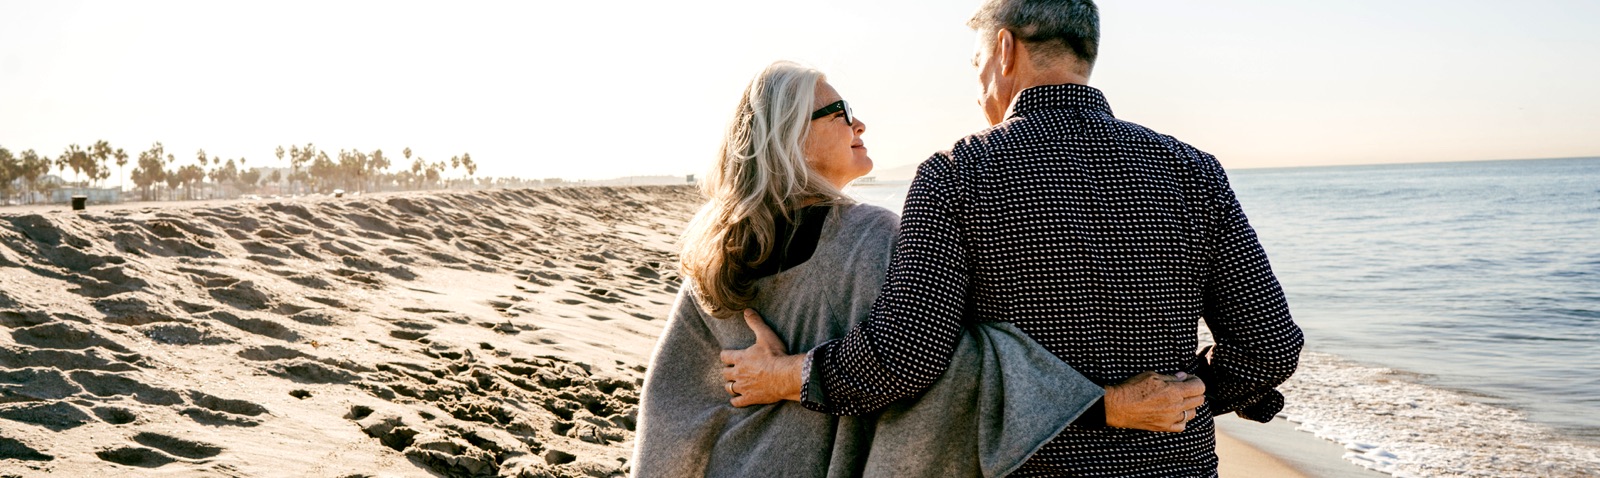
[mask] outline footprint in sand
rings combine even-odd
[[[346,268],[339,268],[329,271],[334,275],[345,279],[351,282],[361,285],[376,286],[380,286],[384,285],[383,280],[372,273]]]
[[[329,384],[350,383],[360,378],[349,372],[328,366],[321,363],[301,358],[275,362],[265,370],[270,374],[291,380],[298,383]]]
[[[142,432],[131,438],[136,442],[142,445],[162,451],[175,456],[192,459],[203,459],[213,457],[225,451],[222,447],[200,442],[187,440],[167,435],[149,432]]]
[[[96,452],[96,456],[103,460],[123,465],[146,468],[157,468],[178,461],[177,459],[158,451],[149,448],[125,446],[117,448],[101,450]]]
[[[61,371],[51,368],[25,368],[13,370],[0,370],[0,403],[18,402],[40,400],[60,400],[82,392],[81,388],[67,380],[66,376]]]
[[[69,239],[68,243],[84,243],[81,239],[66,235],[45,217],[37,214],[12,217],[10,221],[15,229],[29,239],[46,245],[55,246],[61,244],[64,237]]]
[[[312,309],[296,313],[290,316],[290,319],[305,324],[317,326],[330,326],[341,325],[346,322],[340,315],[327,309]]]
[[[52,320],[49,314],[43,311],[31,310],[24,311],[12,310],[4,310],[0,312],[0,325],[9,328],[29,327],[42,324],[48,323]]]
[[[291,282],[308,288],[325,290],[334,288],[332,283],[328,282],[322,275],[314,274],[309,274],[297,269],[286,269],[274,268],[268,267],[265,270],[279,276],[283,277]]]
[[[306,296],[305,299],[331,307],[349,310],[356,310],[353,308],[348,306],[342,301],[338,299],[315,296]]]
[[[307,244],[299,242],[291,242],[284,245],[285,247],[303,258],[319,262],[323,259],[314,252],[309,249]]]
[[[311,358],[307,354],[291,348],[274,345],[259,346],[249,347],[240,351],[237,355],[242,358],[255,361],[273,361],[300,358]]]
[[[92,409],[93,413],[102,421],[114,425],[121,425],[131,423],[138,420],[138,416],[130,410],[125,408],[108,406],[101,406]]]
[[[178,413],[189,417],[199,423],[214,426],[230,426],[251,427],[259,425],[261,421],[251,418],[267,413],[266,409],[262,406],[253,402],[220,398],[196,391],[191,391],[190,396],[195,406],[183,410]]]
[[[177,306],[185,312],[191,314],[197,314],[209,312],[217,308],[211,305],[194,303],[181,300],[173,300],[172,303]]]
[[[452,312],[448,310],[436,309],[407,307],[400,310],[411,313],[424,314],[428,314],[448,313]]]
[[[390,336],[402,340],[413,341],[427,336],[430,331],[437,327],[432,324],[411,320],[400,319],[391,321],[392,324],[399,327],[388,332]]]
[[[132,364],[141,363],[142,357],[137,354],[128,354],[114,355],[114,360],[105,356],[99,348],[91,348],[81,352],[62,350],[23,348],[0,346],[0,368],[8,368],[12,369],[32,367],[39,367],[66,370],[98,370],[112,372],[123,372],[137,370]]]
[[[0,436],[0,460],[43,461],[53,461],[55,457],[43,453],[17,440]]]
[[[0,418],[44,427],[54,431],[61,431],[77,427],[88,423],[92,420],[89,415],[77,407],[65,402],[58,401],[52,403],[4,406],[0,408]]]
[[[172,238],[180,238],[186,235],[208,238],[216,238],[218,235],[203,224],[194,221],[184,215],[164,213],[159,215],[162,219],[153,220],[146,223],[147,228],[161,237]]]
[[[208,314],[209,318],[250,333],[289,342],[298,342],[302,339],[299,334],[280,323],[271,320],[245,317],[240,317],[228,312],[219,310]]]
[[[58,349],[79,350],[94,347],[99,347],[121,353],[127,353],[131,351],[124,346],[80,325],[66,322],[55,322],[47,324],[13,330],[12,337],[16,343],[46,349]]]
[[[442,252],[430,250],[426,250],[422,253],[431,259],[441,264],[448,265],[454,265],[465,264],[468,262],[454,255],[453,255]]]
[[[153,304],[142,299],[138,296],[129,294],[121,296],[99,299],[92,302],[95,308],[104,314],[106,322],[120,325],[135,326],[153,323],[183,321],[175,317],[175,311],[164,305]]]
[[[468,315],[447,310],[426,308],[411,307],[407,307],[400,310],[410,313],[424,315],[426,319],[441,323],[466,324],[473,322],[473,318]],[[420,290],[422,292],[437,293],[432,291]]]
[[[389,336],[398,339],[408,341],[415,341],[429,335],[425,332],[412,330],[398,329],[394,329],[389,332]]]
[[[527,306],[520,304],[527,299],[516,295],[501,295],[494,299],[487,301],[487,304],[506,317],[511,318],[518,317],[529,311]]]
[[[103,373],[81,370],[70,372],[71,380],[95,396],[104,397],[130,395],[139,402],[151,405],[175,405],[183,403],[183,398],[177,393],[172,391],[154,387],[119,373]]]
[[[280,265],[283,263],[276,259],[291,259],[295,256],[291,250],[271,243],[265,243],[258,241],[246,240],[239,243],[242,247],[252,255],[250,259],[259,263],[273,262],[277,264],[267,264],[270,265]],[[260,259],[255,256],[262,256]]]
[[[241,310],[264,310],[269,308],[274,300],[267,292],[250,281],[231,278],[227,280],[207,280],[207,292],[213,299]]]

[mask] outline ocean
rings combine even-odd
[[[1533,434],[1571,448],[1564,459],[1595,460],[1600,438],[1600,158],[1232,170],[1229,178],[1285,290],[1294,318],[1307,334],[1307,363],[1324,375],[1308,379],[1358,380],[1366,371],[1384,374],[1376,383],[1404,382],[1449,398],[1429,401],[1430,420],[1453,416],[1473,434],[1510,437]],[[1353,455],[1380,448],[1374,468],[1399,475],[1437,473],[1418,463],[1473,453],[1471,440],[1435,439],[1427,427],[1395,418],[1394,412],[1352,407],[1346,393],[1289,393],[1289,418],[1306,422],[1302,428],[1351,445]],[[861,201],[900,211],[907,183],[899,182],[854,186],[846,190]],[[1378,404],[1407,400],[1405,388],[1379,387],[1360,391]],[[1573,468],[1578,476],[1600,472],[1600,460]],[[1565,474],[1531,464],[1530,472]]]

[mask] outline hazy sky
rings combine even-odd
[[[407,146],[431,161],[470,151],[484,175],[579,178],[700,173],[709,163],[739,94],[749,78],[772,60],[789,59],[819,67],[869,125],[865,139],[881,173],[915,162],[986,125],[976,104],[977,84],[970,64],[975,35],[963,24],[978,4],[976,0],[604,2],[105,2],[0,0],[0,146],[57,155],[67,145],[105,139],[134,153],[159,140],[186,162],[198,148],[225,158],[248,157],[250,166],[276,164],[274,146],[314,142],[325,150],[382,148],[392,158]],[[1408,0],[1278,1],[1102,0],[1102,56],[1090,83],[1104,90],[1118,116],[1177,137],[1214,154],[1230,168],[1600,155],[1600,1],[1532,1],[1517,2]]]

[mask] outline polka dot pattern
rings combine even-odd
[[[1269,419],[1283,401],[1274,389],[1294,372],[1303,340],[1263,251],[1215,158],[1172,138],[1115,118],[1099,90],[1082,85],[1052,85],[1024,90],[1007,121],[965,139],[922,164],[907,196],[898,240],[883,289],[870,317],[844,337],[822,344],[807,355],[804,405],[814,410],[843,415],[863,414],[924,390],[945,371],[964,321],[1009,321],[1092,381],[1109,386],[1145,371],[1198,373],[1207,381],[1208,401],[1183,433],[1161,433],[1109,428],[1070,427],[1036,454],[1014,476],[1214,476],[1217,471],[1211,415],[1238,412],[1250,419]],[[1197,327],[1204,319],[1217,340],[1209,365],[1197,357]]]

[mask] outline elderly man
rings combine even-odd
[[[1098,50],[1098,11],[1090,0],[991,0],[969,21],[980,37],[974,63],[982,83],[981,104],[992,125],[922,163],[906,199],[899,240],[883,288],[870,317],[845,336],[800,355],[786,355],[759,317],[747,312],[747,319],[764,339],[750,349],[723,352],[735,406],[799,399],[809,409],[835,414],[864,414],[926,389],[944,373],[965,321],[1010,321],[1086,378],[1105,387],[1103,409],[1078,420],[1031,457],[1016,476],[1215,476],[1216,470],[1212,416],[1231,412],[1264,423],[1283,406],[1276,388],[1294,372],[1303,340],[1260,245],[1215,158],[1173,138],[1115,118],[1101,92],[1086,85]],[[1198,354],[1197,327],[1203,318],[1214,335],[1217,345]],[[1184,374],[1201,377],[1205,385],[1180,379]]]

